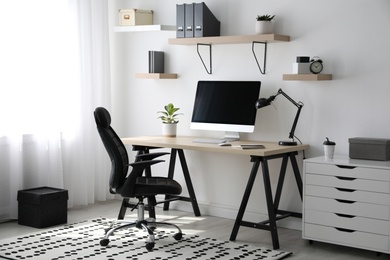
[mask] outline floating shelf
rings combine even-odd
[[[252,51],[258,67],[261,73],[261,74],[265,74],[266,62],[267,44],[271,42],[289,42],[291,37],[286,35],[270,34],[258,34],[256,35],[225,36],[204,37],[186,38],[172,38],[168,39],[168,44],[181,45],[197,45],[197,52],[199,57],[202,62],[205,69],[208,74],[212,74],[211,47],[214,44],[231,44],[252,43]],[[263,69],[260,65],[255,52],[255,44],[262,44],[264,49],[263,62]],[[201,46],[207,46],[209,49],[209,66],[207,67],[200,53],[199,48]]]
[[[284,74],[283,76],[283,80],[288,80],[305,81],[317,81],[328,80],[332,80],[332,74]]]
[[[135,26],[116,26],[114,29],[115,32],[142,32],[161,31],[176,31],[176,26],[170,25],[137,25]]]
[[[136,76],[136,78],[151,79],[177,79],[177,74],[161,73],[137,73]]]
[[[184,45],[207,44],[237,44],[241,43],[264,42],[276,42],[280,41],[285,42],[290,42],[290,36],[274,34],[260,34],[258,35],[252,35],[230,36],[222,36],[208,37],[186,38],[172,38],[168,39],[168,44]]]

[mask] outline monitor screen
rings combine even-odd
[[[261,81],[199,81],[197,87],[194,104],[191,125],[191,129],[208,130],[225,131],[226,137],[232,137],[239,138],[239,132],[245,132],[249,133],[254,131],[257,110],[255,106],[256,102],[259,98]]]

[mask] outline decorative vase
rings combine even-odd
[[[257,34],[269,34],[273,33],[273,26],[271,21],[256,21],[255,28],[256,35]]]
[[[168,137],[175,137],[177,132],[177,123],[171,124],[163,123],[162,126],[162,135]]]

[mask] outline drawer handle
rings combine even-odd
[[[355,201],[343,200],[339,199],[335,199],[336,201],[342,203],[351,204],[355,203]]]
[[[352,233],[356,231],[354,230],[342,228],[334,228],[337,229],[339,231],[343,232]]]
[[[356,168],[356,166],[352,166],[342,165],[335,165],[338,167],[344,169],[352,169]]]
[[[339,188],[336,187],[337,190],[344,192],[354,192],[357,191],[353,189]]]
[[[337,216],[345,218],[354,218],[357,216],[349,215],[345,214],[335,213]]]
[[[349,177],[335,176],[337,178],[341,180],[350,181],[356,180],[356,178]]]

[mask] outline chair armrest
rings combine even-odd
[[[138,161],[131,163],[128,164],[128,165],[133,167],[133,171],[136,170],[143,170],[148,167],[149,167],[154,164],[156,164],[162,162],[166,162],[163,160],[147,160],[143,161]]]
[[[152,160],[158,157],[169,154],[171,153],[165,152],[157,152],[155,153],[139,154],[135,156],[136,158],[137,159],[141,161]]]
[[[162,162],[164,162],[164,160],[149,160],[145,161],[139,161],[128,164],[128,165],[133,167],[126,179],[123,186],[122,185],[121,195],[127,197],[133,197],[134,195],[134,188],[137,178],[142,176],[144,170],[152,165]]]

